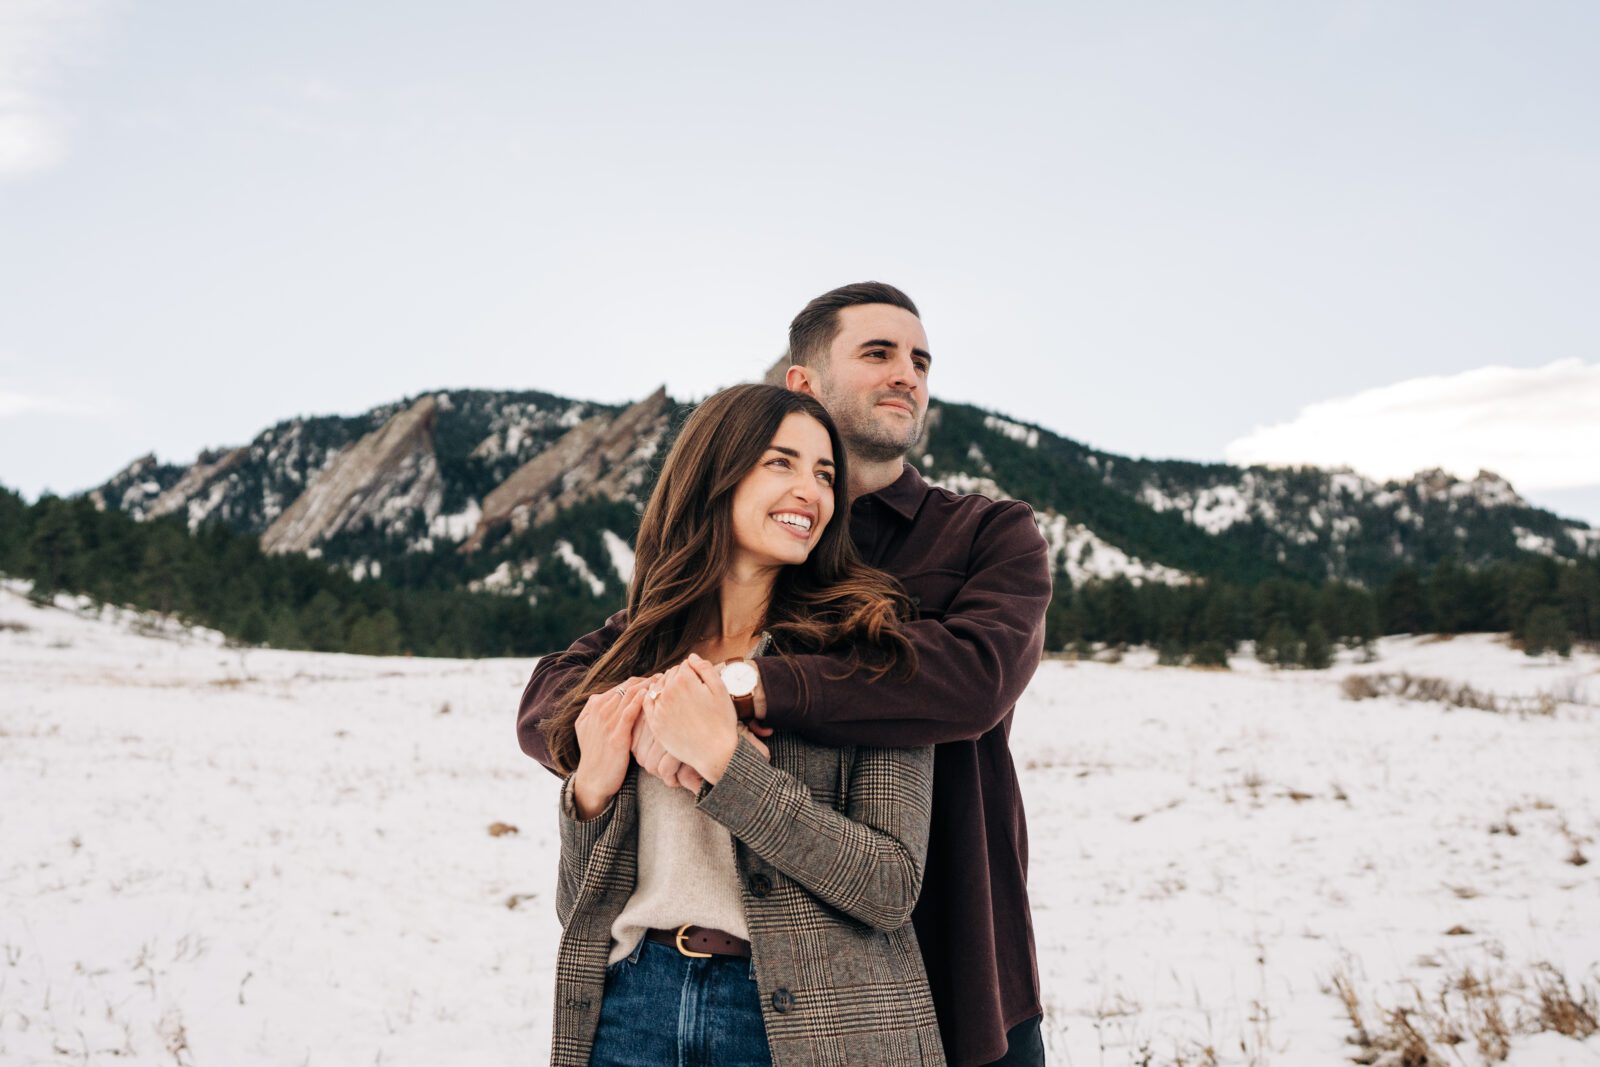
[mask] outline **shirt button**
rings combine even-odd
[[[773,993],[771,1000],[774,1009],[780,1013],[786,1013],[794,1007],[795,997],[785,988],[780,988]]]
[[[756,897],[761,898],[767,896],[772,888],[772,883],[766,875],[757,873],[751,877],[749,883],[750,892]]]

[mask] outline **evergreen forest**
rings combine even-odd
[[[63,591],[215,628],[241,644],[336,652],[441,656],[533,656],[564,647],[622,605],[614,573],[599,597],[576,574],[542,573],[537,598],[465,591],[459,583],[463,565],[451,546],[415,555],[407,566],[386,568],[381,578],[358,581],[322,559],[262,553],[254,537],[215,522],[190,532],[177,517],[139,522],[119,511],[98,509],[88,498],[43,497],[33,504],[0,487],[0,573],[31,580],[36,600]],[[1222,667],[1244,642],[1253,642],[1258,657],[1277,666],[1319,668],[1329,664],[1335,646],[1364,647],[1381,634],[1507,632],[1530,654],[1568,654],[1575,642],[1600,642],[1600,559],[1562,560],[1526,553],[1471,568],[1447,557],[1429,568],[1400,568],[1375,587],[1274,575],[1252,581],[1214,576],[1187,585],[1135,584],[1124,578],[1075,584],[1060,570],[1047,620],[1047,651],[1086,653],[1096,646],[1151,646],[1164,663]],[[559,531],[597,568],[607,567],[594,530],[626,528],[628,505],[597,504],[564,516]],[[545,528],[500,546],[504,551],[537,550],[559,533]]]

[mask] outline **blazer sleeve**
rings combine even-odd
[[[540,722],[557,708],[563,695],[621,634],[626,622],[626,610],[612,616],[602,628],[582,637],[565,651],[540,658],[522,695],[517,716],[517,734],[522,750],[554,773],[560,774],[553,765],[544,737],[539,728]]]
[[[771,766],[742,735],[721,780],[703,788],[697,806],[765,861],[828,904],[870,927],[890,932],[909,922],[921,888],[931,818],[933,749],[857,749],[848,782],[848,798],[844,814],[816,801],[809,789],[787,772]]]
[[[569,777],[560,790],[560,847],[556,899],[557,917],[563,928],[567,926],[575,907],[597,845],[613,820],[617,806],[616,797],[594,819],[579,819],[572,794],[572,783]]]
[[[918,655],[918,670],[910,679],[891,674],[875,680],[850,673],[844,655],[768,656],[759,660],[767,725],[795,732],[818,744],[893,746],[928,745],[979,738],[998,725],[1017,702],[1038,667],[1043,647],[1045,614],[1052,595],[1048,548],[1026,503],[1013,502],[997,510],[975,542],[965,581],[941,618],[908,622],[906,632]]]

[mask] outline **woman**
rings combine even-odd
[[[557,765],[570,773],[562,792],[562,848],[556,907],[565,930],[558,955],[553,1064],[943,1064],[939,1034],[910,918],[920,886],[931,805],[932,749],[828,749],[782,734],[770,737],[770,753],[742,728],[717,664],[771,650],[777,654],[851,647],[860,668],[879,675],[916,668],[900,622],[908,604],[889,579],[859,562],[842,521],[847,460],[833,423],[815,400],[777,387],[750,385],[727,389],[704,402],[684,425],[642,518],[626,626],[542,727]],[[631,764],[630,743],[642,719],[661,746],[704,779],[698,793],[668,787]]]

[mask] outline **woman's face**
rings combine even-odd
[[[803,563],[830,520],[834,509],[834,458],[829,436],[822,424],[810,416],[799,412],[787,415],[755,467],[744,476],[733,493],[732,514],[736,560],[762,567]]]

